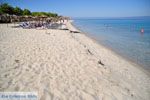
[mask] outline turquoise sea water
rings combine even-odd
[[[135,18],[129,19],[130,18],[114,19],[92,19],[75,18],[73,24],[75,26],[85,33],[86,34],[91,35],[92,37],[94,36],[96,40],[100,43],[116,52],[122,56],[133,62],[138,64],[150,72],[150,18],[139,18],[133,19]],[[144,29],[144,33],[141,33],[141,29]]]

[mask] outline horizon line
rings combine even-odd
[[[145,18],[150,18],[150,16],[127,16],[123,17],[124,16],[120,17],[70,17],[73,18],[136,18],[145,17],[143,18],[147,17]]]

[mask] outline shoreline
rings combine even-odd
[[[82,34],[90,39],[97,44],[101,46],[109,51],[120,58],[121,59],[123,59],[131,64],[144,72],[148,75],[150,76],[150,72],[148,71],[140,65],[132,61],[131,61],[127,58],[122,56],[118,53],[111,49],[112,48],[107,47],[99,42],[97,41],[96,37],[93,36],[85,33],[85,32],[82,31],[78,28],[72,24],[74,20],[72,21],[71,19],[70,23],[72,26],[73,27],[75,28],[73,29],[77,29],[75,30],[80,32],[80,34]]]

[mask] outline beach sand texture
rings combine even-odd
[[[150,76],[143,71],[135,65],[125,60],[101,45],[98,44],[83,34],[79,33],[71,33],[67,30],[51,30],[53,29],[43,30],[30,29],[12,28],[9,26],[8,29],[6,24],[0,24],[0,92],[21,91],[34,92],[38,91],[39,100],[150,100]],[[69,21],[66,26],[72,30],[76,30]],[[100,64],[100,60],[104,65]]]

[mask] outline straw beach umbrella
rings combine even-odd
[[[42,25],[44,20],[46,21],[46,18],[49,16],[43,15],[38,18],[42,19]]]
[[[40,18],[46,18],[49,17],[45,15],[41,15]]]
[[[63,20],[63,16],[58,16],[57,19],[58,22],[59,20],[61,24],[61,20]]]
[[[27,21],[30,21],[32,18],[31,14],[30,16],[25,15],[27,16],[23,16],[25,17]]]
[[[51,22],[53,18],[54,17],[50,17],[46,18],[47,23],[48,22]]]
[[[27,20],[28,16],[26,15],[27,16],[22,16],[22,20],[25,21]]]
[[[14,23],[14,27],[15,26],[15,22],[17,18],[17,16],[13,14],[12,17],[11,22],[13,22]]]
[[[25,21],[29,21],[32,17],[33,16],[29,16],[25,15],[26,16],[22,16],[24,20]]]
[[[58,22],[59,20],[59,18],[57,17],[53,17],[52,20],[52,22]]]
[[[8,28],[8,23],[10,20],[10,15],[8,14],[2,14],[0,18],[2,21],[6,21],[7,22],[7,26]]]
[[[29,18],[30,21],[33,21],[33,16],[30,15]]]

